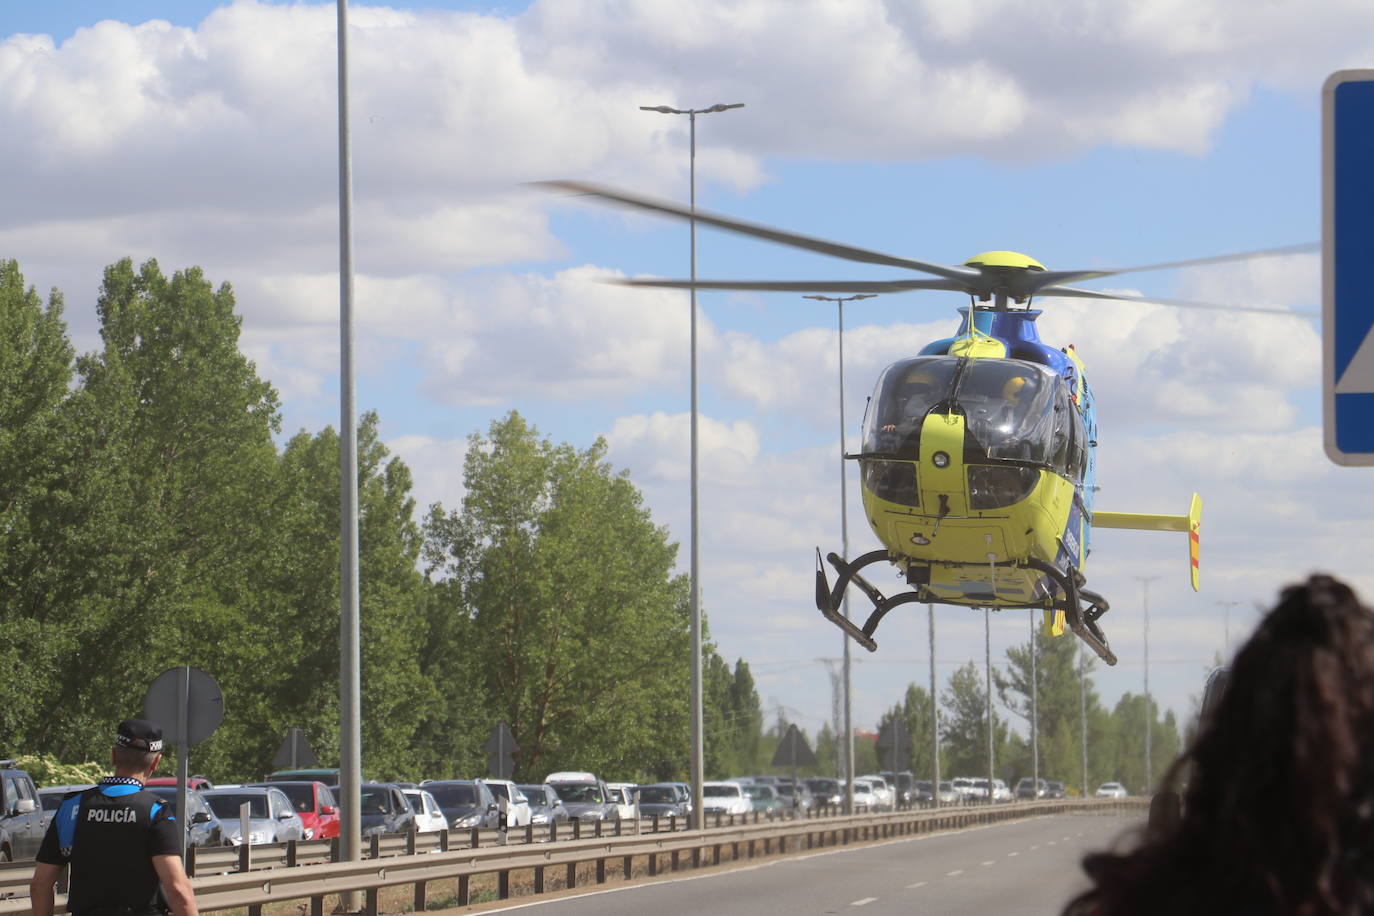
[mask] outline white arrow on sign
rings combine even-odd
[[[1351,394],[1374,393],[1374,328],[1370,329],[1360,347],[1335,386],[1335,394]]]

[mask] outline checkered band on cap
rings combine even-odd
[[[160,752],[163,748],[162,731],[158,725],[150,721],[141,719],[126,719],[119,724],[114,742],[118,746],[154,753]]]

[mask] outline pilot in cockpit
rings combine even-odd
[[[889,422],[880,428],[885,432],[895,432],[899,425],[906,429],[913,428],[919,424],[942,391],[934,375],[927,370],[918,368],[911,372],[904,381],[897,395],[903,401],[902,416],[895,422]]]

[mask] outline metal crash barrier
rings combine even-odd
[[[514,829],[501,846],[498,830],[370,836],[369,858],[359,862],[329,862],[331,841],[205,850],[195,853],[193,885],[201,912],[246,907],[250,916],[260,916],[263,905],[308,899],[310,916],[323,916],[326,896],[362,891],[368,916],[377,914],[381,889],[413,884],[413,910],[425,911],[431,881],[456,881],[455,907],[471,903],[472,878],[495,875],[497,900],[509,898],[511,872],[532,871],[534,894],[543,893],[549,868],[562,875],[562,888],[579,886],[578,866],[594,863],[596,883],[606,882],[609,868],[630,879],[635,860],[643,859],[649,876],[690,865],[694,868],[721,863],[727,846],[732,860],[913,836],[1058,814],[1145,812],[1148,799],[1132,798],[1107,801],[1077,800],[939,809],[920,809],[845,817],[802,817],[729,824],[698,831],[679,829],[633,834],[632,828],[618,830],[619,836],[601,830],[559,828]],[[33,864],[16,863],[0,868],[0,894],[26,894]],[[28,913],[28,899],[0,899],[0,916]],[[66,914],[65,899],[59,895],[55,914]],[[455,836],[472,845],[454,846]]]

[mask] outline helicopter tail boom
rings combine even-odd
[[[1202,504],[1200,496],[1194,492],[1191,499],[1188,514],[1179,516],[1095,511],[1092,517],[1092,525],[1097,528],[1187,532],[1189,536],[1189,559],[1191,582],[1194,591],[1199,591],[1199,535]]]

